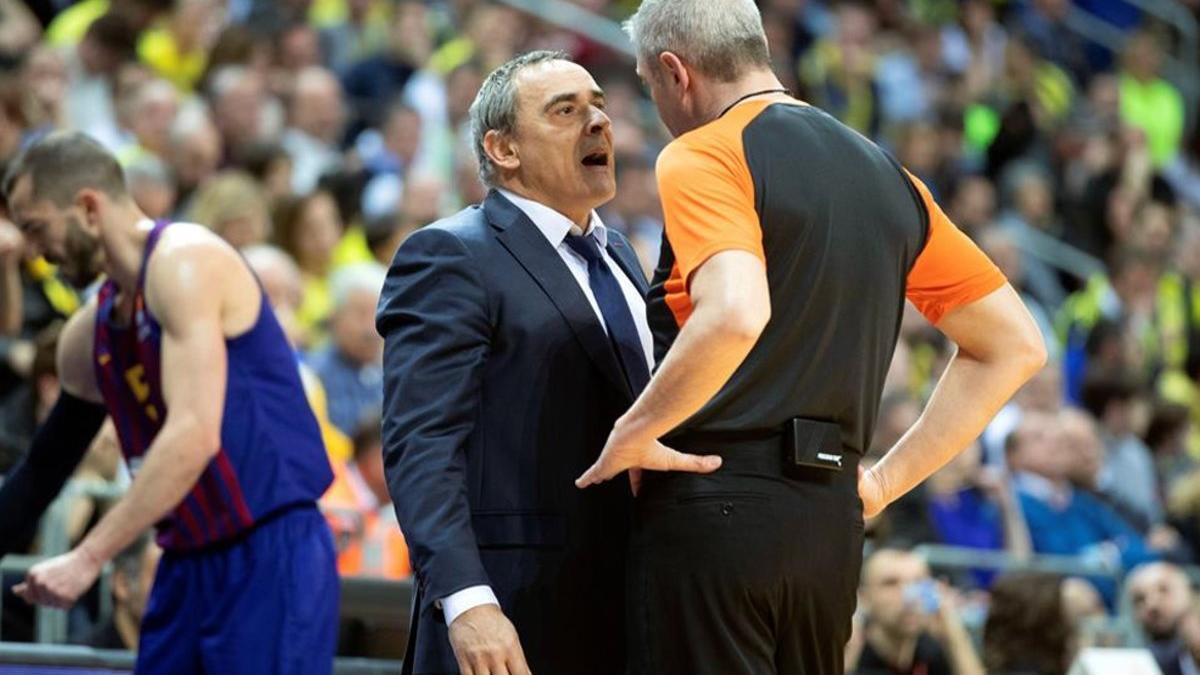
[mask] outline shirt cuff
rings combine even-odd
[[[499,606],[499,602],[490,586],[484,585],[479,585],[462,589],[435,603],[442,608],[446,624],[450,625],[458,616],[467,611],[481,605],[492,604]]]

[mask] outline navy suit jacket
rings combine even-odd
[[[634,399],[601,323],[569,269],[535,225],[513,204],[493,190],[483,203],[425,227],[408,237],[393,259],[380,300],[376,326],[385,340],[383,437],[386,474],[400,524],[410,549],[416,580],[416,599],[405,670],[417,673],[458,673],[439,600],[469,586],[489,584],[516,628],[533,673],[624,674],[624,566],[632,501],[627,480],[616,480],[580,491],[572,483],[597,457],[613,425]],[[643,294],[648,285],[630,245],[618,233],[609,231],[608,253]]]

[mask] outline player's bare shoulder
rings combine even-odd
[[[97,403],[102,402],[102,395],[96,380],[94,361],[94,340],[97,311],[97,300],[93,298],[67,320],[60,334],[56,355],[57,369],[62,389],[79,398]]]
[[[225,335],[232,336],[252,327],[258,315],[261,301],[257,282],[237,251],[209,229],[192,223],[176,222],[163,232],[147,264],[144,292],[149,309],[167,326],[171,314],[197,312],[214,307],[221,317]]]

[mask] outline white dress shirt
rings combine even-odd
[[[598,322],[607,331],[601,311],[589,284],[587,262],[564,242],[569,234],[580,234],[579,228],[564,215],[546,206],[501,189],[502,195],[524,212],[561,257],[595,312]],[[633,282],[607,251],[607,229],[594,211],[590,215],[590,220],[587,235],[595,238],[605,261],[616,278],[629,306],[646,358],[648,371],[653,372],[653,342],[646,316],[645,301]],[[455,592],[440,602],[447,625],[469,609],[486,604],[499,604],[493,590],[488,585],[478,585]]]

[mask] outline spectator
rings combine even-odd
[[[231,155],[237,149],[243,149],[263,140],[266,133],[265,117],[267,113],[266,89],[260,75],[249,67],[238,65],[228,65],[215,72],[212,78],[211,89],[213,121],[222,138],[227,155]]]
[[[870,137],[877,137],[882,123],[878,86],[875,79],[875,54],[873,46],[876,19],[866,5],[851,2],[838,5],[836,35],[832,38],[822,39],[810,50],[801,63],[801,79],[811,101],[836,117],[844,123]]]
[[[65,119],[65,99],[68,86],[68,75],[64,56],[59,52],[43,45],[39,45],[26,55],[22,68],[23,84],[31,96],[30,112],[34,127],[42,133],[61,127]]]
[[[17,77],[10,75],[0,75],[0,163],[6,162],[17,153],[31,124],[29,111],[30,101],[28,94]]]
[[[176,205],[176,215],[188,213],[196,189],[217,172],[223,152],[221,136],[204,109],[193,107],[182,111],[170,128],[170,145],[167,160],[175,177],[178,194]]]
[[[1131,377],[1120,373],[1094,373],[1085,381],[1082,393],[1083,406],[1099,423],[1100,433],[1105,449],[1098,485],[1099,490],[1114,503],[1120,505],[1119,510],[1129,513],[1144,530],[1163,522],[1162,500],[1159,490],[1156,470],[1149,450],[1138,437],[1134,425],[1134,407],[1137,402],[1138,390]]]
[[[66,53],[66,59],[69,84],[65,102],[66,121],[71,127],[85,131],[97,138],[110,142],[119,136],[114,107],[113,84],[120,66],[135,57],[136,31],[121,15],[110,12],[93,22],[77,47]]]
[[[291,255],[300,268],[304,285],[303,298],[296,317],[300,327],[309,340],[317,340],[324,330],[330,311],[331,304],[328,278],[332,270],[333,251],[344,228],[334,198],[326,191],[317,191],[302,197],[293,197],[278,203],[273,216],[273,237],[276,244]],[[300,344],[305,348],[311,346],[312,342]]]
[[[258,181],[272,210],[291,196],[291,185],[292,163],[289,155],[281,146],[270,143],[256,143],[246,147],[234,147],[234,166],[246,171]]]
[[[1148,640],[1148,647],[1164,674],[1185,672],[1181,663],[1185,647],[1180,635],[1180,625],[1194,601],[1194,596],[1190,582],[1182,569],[1172,564],[1160,562],[1141,565],[1126,577],[1126,590],[1136,621]]]
[[[423,223],[415,219],[405,211],[399,211],[386,214],[373,219],[365,225],[365,242],[371,252],[373,260],[377,263],[386,266],[390,263],[396,251],[407,237],[421,227]]]
[[[49,25],[45,34],[46,42],[52,46],[59,47],[74,45],[81,40],[93,22],[109,11],[124,17],[138,33],[151,25],[160,16],[171,9],[174,0],[81,0],[62,10]]]
[[[161,77],[172,83],[181,92],[192,92],[206,70],[209,49],[215,44],[223,17],[223,3],[216,0],[175,0],[168,16],[161,23],[146,32],[138,43],[138,53],[141,60],[148,65]]]
[[[147,604],[162,551],[154,541],[151,533],[147,532],[138,538],[113,559],[112,590],[112,614],[107,623],[96,629],[88,641],[90,646],[98,649],[137,650],[140,626]]]
[[[1149,31],[1140,31],[1126,43],[1120,82],[1120,109],[1122,121],[1139,129],[1146,135],[1151,156],[1156,166],[1161,167],[1174,161],[1178,155],[1185,124],[1185,113],[1183,100],[1178,89],[1161,77],[1162,57],[1158,44],[1161,39]]]
[[[985,664],[990,675],[1057,675],[1065,673],[1070,662],[1072,627],[1064,607],[1064,584],[1059,577],[1047,574],[1024,572],[1003,574],[992,587],[990,609],[984,630],[983,651]]]
[[[1055,211],[1053,190],[1048,173],[1035,163],[1022,162],[1011,165],[1004,173],[1006,211],[999,218],[998,225],[1010,233],[1024,255],[1025,278],[1029,291],[1046,307],[1058,308],[1066,296],[1055,271],[1040,256],[1050,255],[1060,259],[1065,255],[1069,261],[1073,252],[1063,253],[1065,246],[1055,238],[1061,234],[1062,228]]]
[[[334,275],[330,283],[332,302],[330,344],[309,356],[309,362],[329,394],[330,421],[348,436],[356,432],[366,413],[382,405],[382,341],[375,329],[375,311],[386,270],[378,264],[370,263],[343,268]]]
[[[289,73],[297,73],[307,68],[322,67],[319,39],[318,33],[314,27],[303,21],[296,21],[285,26],[275,38],[276,42],[276,62],[281,69]]]
[[[1069,26],[1067,18],[1071,8],[1071,0],[1032,0],[1024,4],[1017,13],[1016,28],[1023,34],[1035,52],[1072,75],[1076,81],[1085,82],[1090,69],[1081,39]]]
[[[373,111],[383,110],[403,93],[404,88],[414,73],[425,65],[432,51],[426,4],[415,0],[401,0],[395,4],[392,20],[389,28],[388,43],[384,50],[357,63],[348,70],[342,80],[357,123],[368,123],[376,119]]]
[[[852,637],[845,670],[861,675],[902,673],[913,675],[982,675],[984,671],[970,637],[962,623],[953,598],[931,580],[926,563],[913,553],[892,549],[881,549],[872,554],[864,565],[860,590],[860,600],[865,616],[858,642]]]
[[[289,126],[282,136],[282,145],[292,158],[292,191],[297,194],[306,194],[316,187],[318,179],[325,173],[334,171],[340,164],[342,158],[339,150],[345,117],[341,86],[331,72],[317,67],[301,70],[296,76],[288,110]]]
[[[270,216],[266,199],[256,181],[248,174],[238,171],[228,171],[217,174],[204,183],[195,195],[188,216],[189,221],[207,226],[236,248],[240,249],[265,242],[270,235]]]
[[[336,18],[319,17],[321,51],[325,61],[336,72],[343,72],[354,63],[374,55],[386,46],[391,7],[386,3],[381,3],[370,0],[346,0],[344,15]]]
[[[1028,559],[1032,551],[1030,536],[1016,496],[1004,471],[999,466],[986,467],[981,464],[982,454],[979,445],[972,445],[927,480],[928,513],[941,542],[953,546],[1006,551],[1019,559]],[[989,584],[991,575],[976,573],[975,578],[983,587]]]
[[[1180,656],[1179,669],[1164,670],[1164,675],[1187,675],[1191,673],[1200,672],[1200,601],[1193,601],[1180,623],[1179,635],[1184,647]]]
[[[978,175],[967,175],[959,178],[949,196],[946,211],[951,220],[962,230],[973,237],[979,234],[994,220],[996,213],[996,199],[995,188],[986,177]]]
[[[1099,500],[1073,487],[1069,479],[1073,454],[1058,431],[1056,418],[1043,413],[1026,413],[1008,440],[1006,448],[1010,467],[1029,529],[1035,552],[1068,555],[1082,555],[1091,563],[1107,570],[1127,569],[1157,557],[1132,525]],[[1098,589],[1111,601],[1115,596],[1111,583],[1097,582]]]
[[[157,157],[146,155],[135,160],[124,168],[131,195],[139,207],[149,217],[155,219],[168,218],[175,210],[177,192],[174,179],[165,163]]]
[[[146,153],[164,159],[169,158],[169,148],[172,138],[172,129],[179,111],[179,97],[174,87],[168,81],[157,79],[144,84],[138,89],[133,105],[130,121],[134,144],[119,151],[118,158],[123,165],[128,165]]]
[[[1149,423],[1143,436],[1143,440],[1152,453],[1155,464],[1160,492],[1165,498],[1169,495],[1177,482],[1196,469],[1198,463],[1190,455],[1187,450],[1190,439],[1194,431],[1188,408],[1180,405],[1160,401],[1154,406]]]
[[[1098,275],[1091,277],[1084,288],[1069,296],[1055,319],[1057,338],[1063,346],[1068,399],[1080,402],[1085,373],[1105,367],[1148,372],[1151,367],[1150,359],[1157,351],[1156,345],[1160,344],[1154,313],[1161,262],[1142,251],[1122,248],[1113,257],[1108,276]],[[1108,334],[1093,335],[1105,323]],[[1101,338],[1112,341],[1108,345]]]
[[[368,576],[402,580],[412,575],[406,544],[398,524],[388,491],[384,472],[380,420],[377,414],[366,417],[354,436],[354,455],[351,463],[335,465],[335,480],[320,502],[334,531],[338,546],[338,571],[344,576]]]

